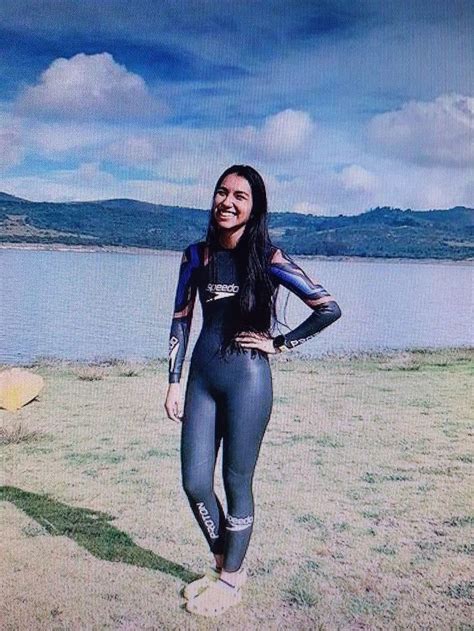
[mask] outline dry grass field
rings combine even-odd
[[[183,610],[179,590],[209,564],[210,556],[180,486],[179,426],[165,418],[163,403],[167,377],[165,363],[131,365],[113,361],[94,366],[44,361],[31,368],[45,378],[46,386],[38,399],[16,413],[0,410],[0,449],[2,453],[1,524],[1,630],[194,630],[223,628],[233,630],[406,630],[471,630],[472,580],[472,425],[469,418],[473,398],[469,378],[474,362],[473,350],[454,349],[326,358],[311,361],[283,356],[273,359],[275,405],[255,475],[256,520],[246,562],[250,576],[242,603],[218,619],[199,618]]]

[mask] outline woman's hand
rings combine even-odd
[[[248,331],[244,331],[237,334],[234,339],[238,344],[244,348],[260,350],[268,354],[274,354],[279,352],[273,345],[273,338],[267,334]]]
[[[166,398],[164,405],[168,418],[178,423],[182,421],[183,413],[181,402],[181,389],[179,383],[173,383],[169,385]]]

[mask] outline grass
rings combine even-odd
[[[469,536],[474,517],[470,510],[472,453],[469,448],[473,430],[470,419],[469,380],[474,364],[472,350],[450,350],[333,356],[315,360],[277,358],[273,363],[275,402],[254,478],[255,524],[246,560],[250,576],[242,604],[226,613],[225,624],[233,629],[322,629],[470,629],[472,543]],[[71,629],[216,630],[217,622],[194,618],[180,608],[179,589],[207,566],[211,559],[180,485],[179,426],[165,418],[162,405],[166,388],[165,362],[128,363],[112,359],[85,365],[49,360],[34,364],[47,383],[43,397],[15,413],[0,411],[0,438],[5,485],[1,490],[2,525],[6,546],[2,568],[3,594],[0,615],[6,629]],[[217,493],[223,498],[219,457],[216,469]]]
[[[342,447],[342,443],[329,434],[322,434],[322,435],[317,438],[316,438],[315,442],[319,445],[325,447],[335,448]]]
[[[65,454],[65,459],[70,463],[74,465],[80,465],[94,463],[115,464],[123,462],[126,458],[125,454],[110,452],[101,452],[97,453],[93,452],[84,452],[80,453],[69,453]]]
[[[453,460],[458,460],[465,463],[472,464],[474,461],[474,454],[459,454],[452,457]]]
[[[444,524],[448,526],[463,527],[469,525],[474,525],[474,515],[470,515],[466,516],[456,516],[444,521]]]
[[[308,584],[309,578],[306,572],[301,572],[290,580],[289,585],[283,590],[283,599],[290,604],[301,608],[314,607],[319,603],[319,597],[308,588]]]
[[[380,554],[389,555],[389,556],[396,555],[397,552],[395,548],[386,544],[382,544],[384,545],[374,547],[372,548],[374,552],[376,552]]]
[[[462,581],[462,582],[448,586],[446,592],[451,598],[458,599],[462,599],[468,601],[473,601],[474,581]]]
[[[361,478],[361,480],[367,483],[372,484],[389,481],[396,481],[400,482],[413,480],[413,476],[405,473],[399,472],[393,473],[388,475],[370,472],[365,472]]]
[[[454,549],[455,551],[460,553],[465,554],[472,556],[474,555],[474,543],[471,543],[467,544],[461,544],[455,547]]]
[[[74,369],[74,373],[79,381],[99,381],[103,379],[107,371],[102,367],[88,366],[78,368]]]
[[[7,426],[0,427],[0,445],[5,445],[23,443],[30,443],[36,441],[42,437],[43,433],[38,430],[31,430],[22,423],[20,421]]]

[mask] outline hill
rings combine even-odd
[[[290,253],[335,256],[434,258],[459,260],[472,258],[474,254],[473,209],[462,207],[424,211],[379,207],[357,215],[327,217],[287,212],[270,213],[270,233],[274,242]],[[115,199],[85,202],[54,203],[50,202],[33,202],[0,192],[0,243],[58,243],[74,245],[119,246],[132,246],[158,249],[181,250],[189,243],[204,238],[209,212],[197,209],[156,204],[129,199]]]
[[[0,202],[3,201],[8,201],[21,202],[28,201],[21,198],[2,192],[0,192]]]

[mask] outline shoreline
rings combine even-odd
[[[132,255],[170,255],[181,254],[181,250],[176,250],[149,248],[134,246],[90,245],[72,245],[57,243],[12,243],[2,242],[0,245],[0,250],[22,250],[67,252],[88,253],[116,253]],[[351,256],[337,255],[333,256],[306,254],[298,254],[297,257],[328,261],[377,262],[418,263],[425,264],[430,264],[434,263],[443,264],[469,264],[473,262],[474,258],[457,259],[418,258],[400,257],[375,257]]]
[[[309,356],[304,354],[284,355],[275,355],[271,357],[271,362],[275,364],[313,364],[327,362],[339,362],[406,361],[461,357],[474,356],[474,346],[450,346],[435,348],[388,349],[361,351],[347,351],[329,352],[317,357]],[[7,367],[28,368],[59,367],[112,367],[116,366],[144,368],[149,367],[159,367],[167,368],[169,360],[165,357],[133,358],[108,357],[85,359],[70,359],[51,356],[42,356],[36,358],[15,363],[0,360],[0,371]],[[190,358],[185,360],[185,367],[189,367]]]

